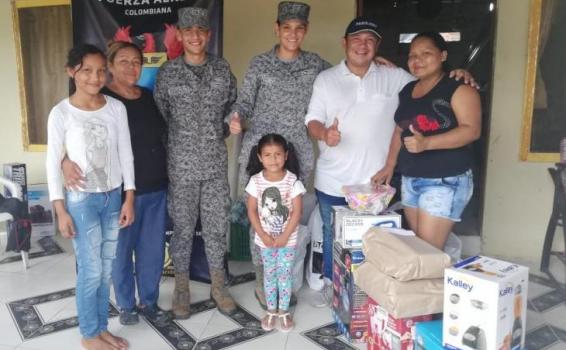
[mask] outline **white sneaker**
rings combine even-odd
[[[320,291],[316,293],[311,302],[311,306],[319,308],[326,307],[332,307],[333,291],[333,287],[331,279],[324,278],[324,286]]]

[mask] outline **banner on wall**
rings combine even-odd
[[[177,41],[175,35],[178,9],[183,7],[194,6],[205,8],[209,10],[212,35],[208,50],[213,54],[221,55],[222,11],[222,0],[72,0],[73,41],[75,45],[85,43],[93,44],[104,50],[109,41],[116,40],[132,42],[138,45],[142,49],[144,57],[144,65],[138,85],[153,89],[154,84],[158,69],[166,61],[178,57],[183,51],[181,43]]]

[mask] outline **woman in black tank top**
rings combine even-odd
[[[408,59],[409,70],[418,79],[406,85],[399,94],[399,106],[394,117],[397,125],[392,139],[386,166],[372,178],[373,183],[389,182],[396,166],[402,177],[402,199],[405,215],[411,229],[420,237],[442,250],[455,222],[460,221],[460,217],[473,192],[473,184],[471,170],[472,155],[468,145],[479,138],[481,130],[481,104],[478,92],[473,88],[448,78],[445,68],[446,60],[448,55],[446,42],[439,33],[426,32],[418,35],[412,41]]]

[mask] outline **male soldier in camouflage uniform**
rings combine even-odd
[[[179,9],[176,38],[183,44],[184,55],[164,64],[158,74],[154,95],[157,104],[168,126],[169,213],[174,223],[174,234],[171,241],[170,251],[175,267],[175,285],[172,310],[176,318],[182,319],[190,317],[189,266],[194,230],[200,213],[202,225],[202,233],[212,281],[211,294],[221,312],[229,313],[235,310],[235,303],[224,284],[225,272],[223,262],[226,249],[226,235],[230,201],[227,177],[227,151],[224,139],[226,127],[223,121],[236,98],[236,82],[228,64],[224,59],[208,54],[206,50],[211,35],[207,9],[188,7]]]

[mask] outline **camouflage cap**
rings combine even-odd
[[[304,3],[299,2],[287,1],[283,1],[278,4],[278,9],[277,22],[281,23],[287,20],[296,19],[301,21],[308,24],[308,18],[310,10],[310,6]]]
[[[209,30],[209,23],[208,10],[203,8],[195,7],[185,7],[178,10],[178,18],[177,27],[181,28],[185,28],[195,26],[201,27]]]

